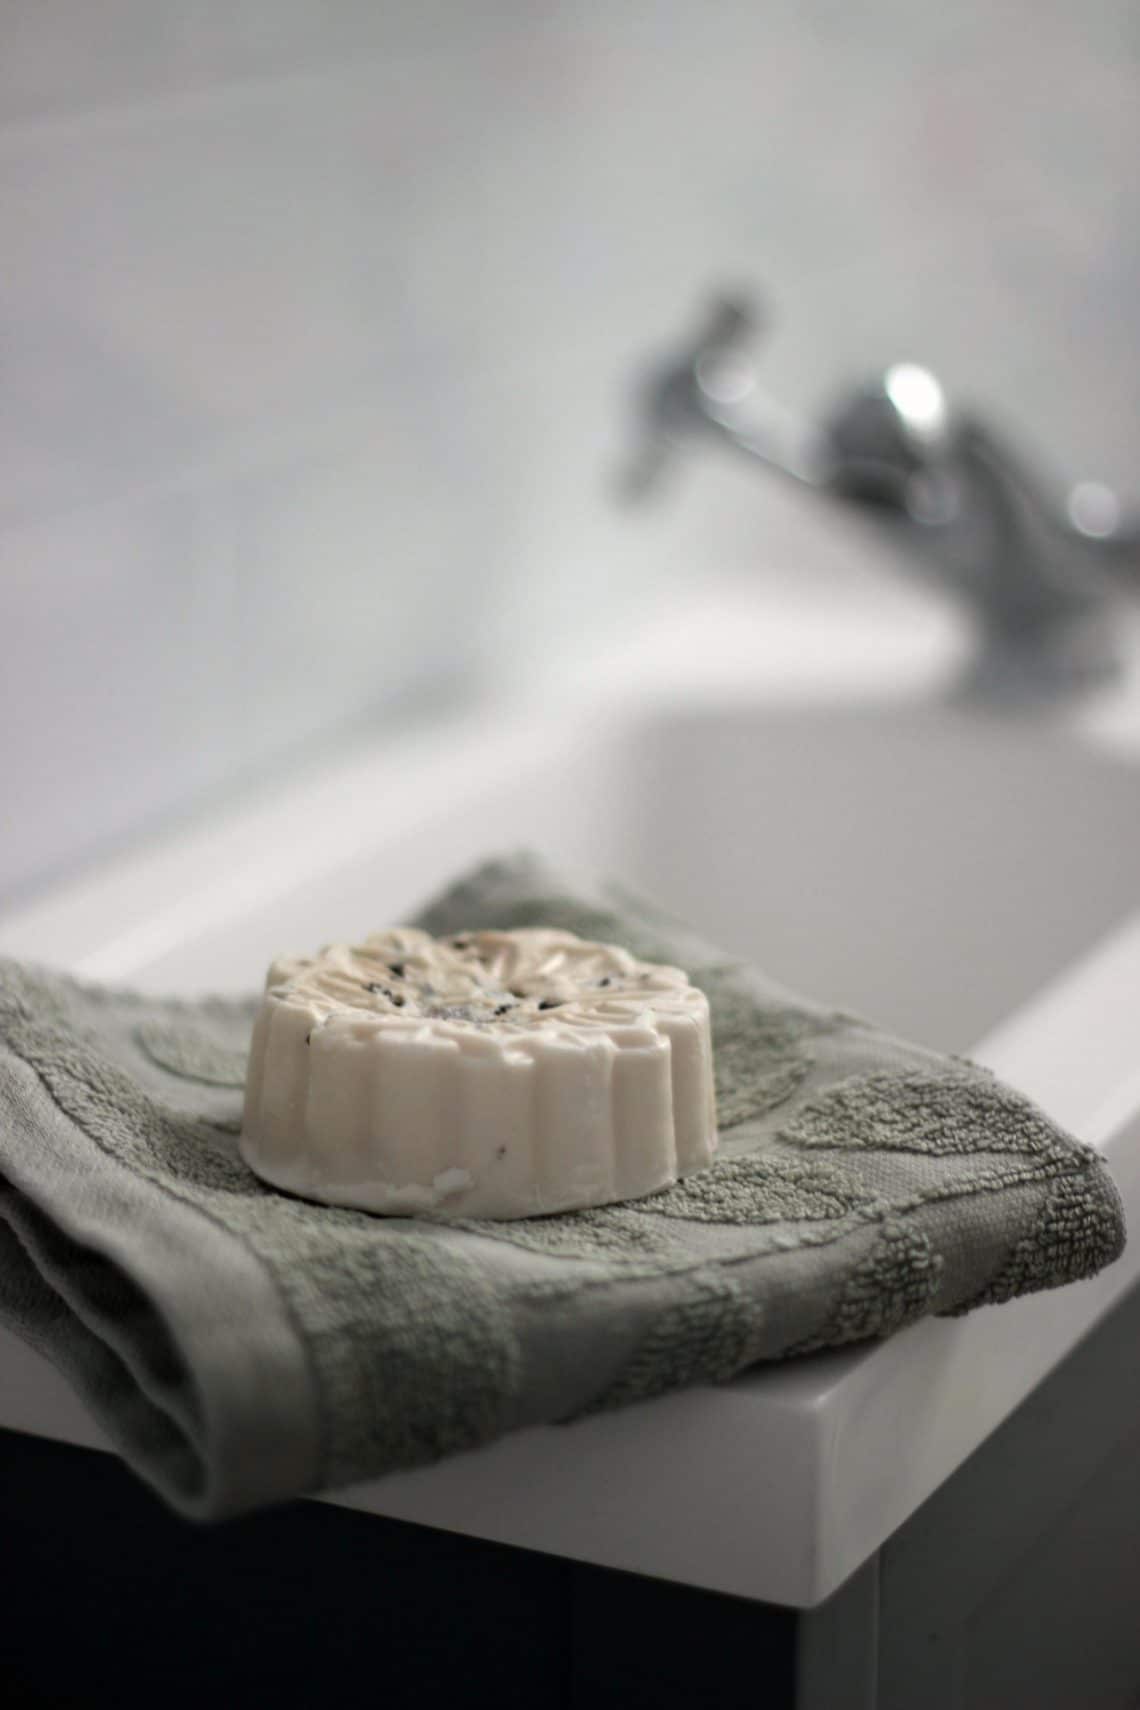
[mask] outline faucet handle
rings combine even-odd
[[[703,398],[703,386],[730,365],[744,362],[743,352],[760,322],[754,303],[744,296],[727,293],[713,297],[706,307],[696,334],[671,356],[653,363],[634,386],[636,447],[617,476],[617,497],[627,502],[638,502],[657,493],[665,479],[676,447],[707,422],[707,407]]]
[[[635,389],[637,447],[618,479],[618,496],[632,502],[656,493],[666,475],[675,449],[696,436],[719,439],[781,474],[815,487],[824,484],[825,460],[820,435],[760,392],[749,345],[770,323],[759,298],[726,292],[710,299],[695,335],[672,356],[651,366]]]
[[[767,326],[767,318],[757,298],[740,294],[727,293],[713,296],[707,307],[703,324],[694,345],[691,361],[694,366],[705,357],[743,351]]]

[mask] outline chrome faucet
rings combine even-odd
[[[899,363],[843,396],[818,424],[799,420],[760,391],[749,343],[762,326],[757,311],[746,301],[726,298],[713,303],[694,339],[648,371],[638,395],[639,443],[620,485],[626,499],[644,499],[659,488],[679,450],[697,439],[720,443],[760,467],[872,519],[897,550],[965,599],[979,628],[980,650],[970,678],[972,687],[998,699],[1085,689],[1112,677],[1117,667],[1114,630],[1120,591],[1127,583],[1140,592],[1140,531],[1123,523],[1119,501],[1100,483],[1080,483],[1059,504],[1008,445],[973,413],[952,409],[936,376],[916,363]]]

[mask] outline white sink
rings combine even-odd
[[[271,955],[404,918],[435,884],[489,854],[530,844],[571,868],[613,877],[661,902],[726,949],[754,960],[784,983],[868,1015],[938,1048],[965,1052],[1140,906],[1140,765],[1095,752],[1064,733],[906,703],[879,707],[774,708],[705,705],[636,713],[571,731],[544,725],[527,734],[509,727],[482,736],[482,760],[441,781],[436,801],[420,781],[413,800],[391,800],[365,771],[337,806],[346,834],[339,860],[299,799],[284,806],[282,828],[265,827],[265,849],[249,849],[251,896],[231,882],[242,874],[199,873],[197,897],[172,886],[144,931],[122,943],[121,923],[108,921],[78,956],[87,971],[172,988],[254,986]]]
[[[748,710],[666,717],[646,731],[631,762],[632,845],[626,870],[723,943],[755,960],[784,982],[858,1010],[938,1048],[964,1052],[1140,904],[1140,768],[1092,754],[1062,737],[944,711],[895,706],[876,709]]]
[[[486,821],[469,834],[469,851],[527,840],[625,880],[793,987],[858,1010],[939,1048],[965,1052],[1140,905],[1140,767],[1092,753],[1062,735],[940,709],[830,707],[789,711],[737,705],[660,711],[610,731],[542,782],[518,776],[497,798],[498,835]]]
[[[861,1012],[931,1045],[981,1056],[1108,1155],[1134,1223],[1140,1218],[1140,923],[1140,763],[1098,749],[1067,728],[972,715],[909,696],[877,704],[766,706],[736,683],[681,693],[665,674],[655,693],[556,695],[540,716],[488,716],[354,754],[331,769],[129,857],[0,924],[0,949],[152,989],[241,989],[257,984],[271,955],[398,921],[457,871],[487,854],[530,845],[573,870],[623,880],[794,988]],[[425,1471],[382,1480],[342,1498],[364,1508],[780,1603],[810,1605],[826,1595],[970,1453],[1137,1279],[1134,1250],[1094,1281],[957,1320],[926,1322],[885,1343],[758,1370],[721,1389],[697,1390],[558,1430],[529,1431]],[[54,1375],[12,1341],[0,1343],[0,1423],[95,1442]]]

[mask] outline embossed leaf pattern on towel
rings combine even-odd
[[[221,1044],[201,1028],[186,1020],[175,1021],[151,1017],[139,1022],[134,1030],[136,1040],[148,1057],[158,1066],[183,1078],[221,1087],[240,1088],[244,1086],[248,1053]]]
[[[870,1200],[869,1193],[840,1168],[819,1159],[790,1156],[782,1152],[769,1151],[720,1162],[684,1178],[671,1187],[639,1203],[641,1214],[717,1224],[758,1225],[783,1221],[814,1221],[841,1218]]]
[[[648,1399],[691,1384],[725,1382],[755,1361],[759,1353],[758,1318],[753,1303],[728,1271],[712,1266],[689,1272],[675,1284],[678,1293],[661,1308],[642,1344],[616,1380],[582,1411],[591,1414]]]
[[[983,1305],[998,1304],[1026,1293],[1051,1286],[1050,1279],[1062,1274],[1075,1281],[1096,1274],[1122,1236],[1119,1207],[1106,1196],[1091,1195],[1083,1175],[1060,1175],[1038,1213],[1034,1227],[1017,1241],[1004,1264],[981,1291],[945,1314],[953,1317]]]
[[[941,1156],[995,1153],[1069,1164],[1076,1143],[1061,1136],[1028,1100],[977,1069],[957,1068],[872,1073],[839,1083],[806,1103],[782,1129],[782,1139],[802,1147],[920,1153]]]
[[[79,1040],[51,1036],[20,1023],[12,1025],[9,1036],[22,1057],[36,1068],[59,1106],[103,1146],[142,1173],[173,1182],[185,1180],[192,1186],[221,1194],[247,1194],[254,1179],[230,1142],[221,1139],[216,1123],[181,1112],[145,1091],[139,1083],[114,1065],[87,1051]]]
[[[614,1276],[663,1276],[694,1267],[694,1249],[683,1225],[701,1224],[740,1231],[740,1238],[731,1244],[731,1253],[744,1257],[759,1250],[754,1236],[773,1225],[782,1226],[774,1244],[785,1251],[797,1245],[818,1245],[836,1237],[862,1216],[877,1214],[882,1207],[850,1171],[822,1159],[769,1151],[718,1162],[644,1199],[574,1212],[506,1222],[470,1218],[457,1225],[470,1233],[555,1258],[606,1266]]]
[[[684,1254],[686,1249],[665,1230],[644,1217],[637,1202],[626,1202],[604,1207],[505,1222],[488,1219],[465,1219],[458,1225],[467,1231],[553,1257],[589,1260],[602,1259],[619,1266],[636,1266],[643,1271],[648,1260],[652,1269]]]
[[[693,971],[691,977],[709,999],[713,1036],[718,1125],[723,1132],[766,1113],[787,1101],[806,1077],[813,1059],[812,1039],[835,1023],[790,1009],[772,1010],[758,1003],[741,979],[739,971],[731,966],[714,965]]]
[[[854,1266],[844,1281],[838,1296],[818,1331],[788,1351],[802,1353],[872,1338],[885,1337],[928,1313],[936,1295],[943,1267],[942,1256],[935,1253],[926,1234],[898,1219],[886,1219],[878,1229],[869,1253]]]

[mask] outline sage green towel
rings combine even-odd
[[[417,922],[432,931],[545,924],[624,944],[638,955],[685,966],[712,1003],[722,1141],[715,1165],[643,1201],[507,1224],[381,1218],[309,1204],[263,1187],[237,1156],[245,1051],[256,1000],[174,1002],[88,987],[60,975],[0,962],[0,1315],[64,1371],[130,1465],[184,1515],[211,1519],[433,1460],[531,1424],[564,1421],[688,1385],[723,1382],[753,1363],[889,1333],[927,1313],[957,1312],[1089,1276],[1120,1254],[1122,1205],[1101,1160],[984,1072],[788,994],[648,907],[611,890],[571,895],[539,862],[524,856],[486,864],[427,908]]]

